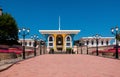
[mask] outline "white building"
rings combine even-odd
[[[32,47],[34,46],[34,40],[30,39],[25,39],[25,46]],[[19,41],[20,45],[21,43],[23,47],[23,39],[19,39],[18,43]]]
[[[98,40],[98,46],[104,46],[111,45],[111,41],[115,38],[113,37],[100,37]],[[82,37],[80,40],[84,41],[84,45],[88,45],[90,47],[95,47],[96,45],[96,39],[92,37]]]

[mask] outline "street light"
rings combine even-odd
[[[84,42],[86,42],[86,47],[87,53],[88,55],[88,48],[89,40],[88,39]]]
[[[45,41],[42,41],[43,49],[43,54],[45,54]]]
[[[41,49],[41,42],[42,40],[40,38],[40,55],[42,55],[42,51],[41,53],[42,50]]]
[[[29,34],[30,30],[30,29],[25,28],[21,28],[20,30],[19,28],[19,33],[22,37],[23,35],[23,46],[22,44],[23,48],[23,59],[25,59],[25,36]]]
[[[81,54],[83,54],[82,47],[82,43],[81,42],[79,43],[81,47]]]
[[[40,55],[42,55],[42,49],[41,51],[42,47],[41,46],[44,46],[45,45],[45,41],[44,41],[40,39],[40,49]],[[45,54],[45,50],[44,48],[43,54]]]
[[[38,35],[33,34],[35,35],[31,36],[31,39],[35,40],[34,41],[34,56],[36,56],[36,45],[38,44],[36,44],[38,37]]]
[[[98,49],[98,42],[101,36],[97,34],[94,36],[93,37],[96,41],[96,56],[100,55],[99,54]]]
[[[117,41],[118,35],[118,31],[119,29],[117,25],[116,27],[111,29],[112,34],[115,35],[116,41],[116,51],[115,58],[118,59],[119,58],[118,51],[118,39]],[[114,33],[114,31],[115,31],[115,32]]]
[[[87,55],[88,53],[88,45],[86,45],[87,49]]]
[[[83,54],[82,47],[84,41],[79,40],[81,41],[79,41],[79,45],[81,48],[81,54]]]
[[[79,46],[79,42],[77,45],[77,55],[79,51],[78,52]]]

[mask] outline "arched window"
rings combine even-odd
[[[49,41],[53,41],[53,37],[51,35],[49,38]]]
[[[89,42],[89,41],[86,42],[88,46]]]
[[[52,48],[54,45],[54,38],[51,34],[48,38],[48,46]]]
[[[92,40],[91,42],[92,46],[94,44],[94,40]]]
[[[29,46],[31,46],[31,42],[29,42]]]
[[[61,35],[57,35],[56,40],[56,44],[59,45],[63,45],[63,36]]]
[[[69,41],[71,41],[71,36],[67,36],[66,39],[67,43]]]
[[[67,41],[70,41],[70,37],[67,37]]]
[[[103,45],[103,41],[101,41],[101,45]]]
[[[66,47],[71,47],[72,45],[72,39],[70,35],[68,35],[68,37],[67,35],[65,39],[66,41]]]
[[[109,43],[107,39],[106,44],[107,46]]]

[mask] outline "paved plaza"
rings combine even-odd
[[[28,59],[25,60],[17,63],[8,69],[4,71],[0,72],[0,77],[120,77],[120,60],[106,58],[94,56],[86,55],[64,54],[55,54],[51,55],[47,54],[48,55],[43,55],[35,57]]]

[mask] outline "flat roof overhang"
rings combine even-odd
[[[79,30],[40,30],[38,31],[42,34],[77,34],[81,31]]]

